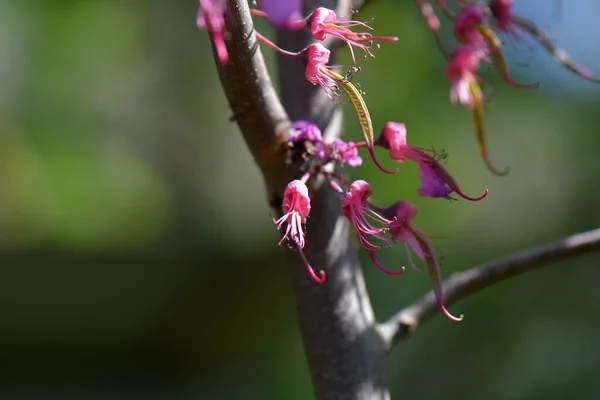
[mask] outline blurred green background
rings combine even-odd
[[[2,0],[0,4],[0,341],[0,397],[5,398],[310,399],[312,394],[282,249],[267,206],[261,178],[234,124],[218,82],[206,34],[195,27],[196,1]],[[361,14],[361,19],[373,18],[377,34],[400,36],[399,44],[384,43],[375,58],[361,62],[360,82],[377,131],[389,120],[406,122],[411,145],[447,150],[447,167],[469,195],[491,190],[487,200],[477,203],[419,199],[417,168],[407,163],[395,177],[378,173],[369,163],[350,174],[372,182],[375,199],[385,205],[402,198],[420,207],[414,226],[434,236],[446,276],[495,258],[600,225],[599,156],[600,88],[570,76],[529,40],[508,41],[515,80],[527,82],[540,78],[542,87],[534,92],[515,91],[501,84],[492,69],[486,66],[487,128],[492,160],[498,168],[510,166],[511,174],[501,179],[490,174],[479,159],[468,111],[449,103],[449,86],[444,77],[444,62],[413,2],[379,1]],[[600,399],[600,302],[598,256],[591,255],[560,263],[494,287],[449,308],[467,318],[458,325],[438,316],[390,354],[389,379],[393,398],[454,399]],[[546,1],[528,2],[531,12],[578,60],[600,73],[600,57],[595,41],[600,6],[592,0],[573,1],[586,11],[573,17],[571,5],[535,8]],[[383,274],[365,259],[364,270],[377,317],[382,320],[430,289],[428,278],[411,270],[396,280]],[[407,262],[402,245],[383,252],[380,260],[391,268]],[[352,114],[346,111],[346,138],[358,140],[359,132]],[[257,29],[271,34],[261,21]]]

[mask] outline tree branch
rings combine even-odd
[[[312,182],[312,210],[307,226],[307,245],[304,251],[315,270],[324,269],[328,275],[324,285],[316,285],[299,265],[293,261],[298,257],[290,252],[294,288],[298,309],[300,325],[315,393],[317,399],[389,399],[386,378],[386,348],[376,328],[376,323],[351,235],[349,222],[340,214],[340,197],[324,182]],[[305,67],[285,57],[279,57],[279,70],[282,101],[292,120],[309,120],[320,126],[326,140],[331,141],[341,132],[341,111],[336,103],[330,100],[320,87],[311,85],[304,77]],[[308,30],[293,32],[281,30],[277,32],[278,45],[288,50],[299,51],[314,41]],[[350,11],[350,0],[306,0],[305,5],[305,16],[320,6],[336,10],[337,15],[348,15]],[[335,55],[338,43],[326,46],[332,51],[330,63],[335,64]]]
[[[454,274],[443,284],[444,302],[448,305],[499,282],[557,261],[573,256],[600,250],[600,228],[568,237],[562,240],[523,252],[516,255],[500,259],[479,267],[463,272]],[[405,308],[384,323],[380,324],[379,329],[386,342],[390,345],[401,340],[405,339],[421,325],[440,312],[433,292],[429,292],[417,302]]]
[[[229,6],[226,16],[226,30],[231,36],[226,42],[229,55],[229,62],[223,66],[215,55],[215,59],[221,83],[233,113],[232,120],[236,121],[249,149],[261,171],[265,180],[270,204],[276,208],[281,206],[283,189],[293,176],[293,170],[285,164],[285,151],[287,147],[287,138],[291,126],[289,118],[280,101],[270,79],[259,44],[254,33],[254,28],[247,0],[229,0]]]
[[[376,328],[376,323],[352,240],[349,222],[341,215],[339,195],[320,180],[310,179],[312,211],[307,224],[307,244],[303,251],[315,270],[325,270],[327,281],[322,286],[311,279],[297,253],[286,251],[296,299],[300,325],[315,392],[317,399],[388,399],[385,362],[386,347]],[[279,58],[281,93],[285,110],[279,102],[271,83],[253,32],[253,27],[246,0],[229,0],[229,9],[226,15],[227,43],[230,59],[225,67],[217,61],[221,82],[243,136],[264,176],[271,206],[280,214],[282,194],[287,183],[301,175],[299,171],[285,164],[285,144],[290,125],[286,112],[295,120],[310,120],[321,128],[327,141],[333,139],[341,131],[341,112],[335,103],[329,99],[320,87],[314,87],[306,81],[304,66],[293,59]],[[297,32],[281,31],[277,33],[279,46],[296,52],[312,43],[309,30]],[[350,0],[307,0],[305,7],[309,12],[320,6],[335,9],[342,16],[350,13]]]

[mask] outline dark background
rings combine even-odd
[[[195,27],[196,1],[0,0],[0,397],[5,398],[75,399],[152,398],[163,399],[312,398],[312,394],[286,268],[258,172],[234,124],[219,85],[206,34]],[[378,173],[370,163],[350,173],[372,183],[375,199],[384,205],[403,198],[420,207],[414,224],[434,238],[446,276],[498,257],[600,225],[599,87],[572,77],[529,39],[507,41],[515,81],[541,80],[541,89],[529,93],[505,87],[490,67],[484,67],[488,140],[494,165],[511,167],[510,175],[500,179],[487,171],[478,156],[469,112],[449,103],[449,85],[444,76],[444,61],[413,2],[380,1],[359,15],[364,20],[374,17],[375,33],[400,36],[398,44],[384,43],[374,59],[361,60],[362,72],[355,78],[364,89],[376,131],[389,119],[407,123],[410,144],[447,150],[447,166],[468,195],[490,190],[487,200],[477,203],[419,198],[417,167],[407,163],[395,177]],[[450,307],[451,313],[466,315],[459,325],[438,316],[390,353],[389,379],[393,398],[462,399],[592,399],[600,397],[600,304],[598,256],[584,256],[511,280]],[[583,63],[600,73],[597,19],[600,7],[591,0],[557,2],[520,0],[526,11]],[[430,289],[428,277],[411,270],[399,278],[388,277],[364,259],[364,271],[376,313],[383,320]],[[392,269],[408,262],[402,245],[382,252],[381,261]],[[346,138],[359,140],[359,128],[349,108],[346,113]],[[340,63],[351,62],[346,50]],[[271,34],[263,22],[257,29]]]

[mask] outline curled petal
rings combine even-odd
[[[507,168],[503,171],[498,170],[492,166],[491,162],[490,162],[485,140],[483,109],[483,97],[479,85],[475,82],[470,82],[469,87],[473,101],[472,108],[476,136],[481,157],[490,171],[496,175],[503,176],[508,173],[509,169]]]
[[[298,248],[298,251],[310,275],[317,283],[322,284],[324,283],[326,279],[326,275],[324,271],[322,270],[318,271],[320,276],[317,276],[317,275],[306,258],[301,248]]]
[[[423,149],[413,148],[415,156],[411,157],[420,164],[419,171],[422,186],[418,191],[419,196],[440,197],[448,198],[452,191],[466,200],[473,201],[477,201],[481,200],[487,196],[488,190],[486,189],[483,195],[476,197],[470,197],[463,192],[456,181],[446,169],[436,160]]]
[[[422,238],[420,234],[413,229],[409,227],[408,228],[420,247],[427,265],[429,274],[438,305],[443,313],[450,319],[458,322],[462,320],[464,316],[457,317],[453,316],[446,308],[443,303],[441,272],[436,258],[428,242]]]
[[[491,52],[492,60],[498,72],[504,81],[511,86],[520,89],[530,90],[539,87],[539,81],[532,84],[521,84],[514,82],[510,76],[508,66],[501,51],[501,43],[499,39],[490,28],[480,25],[476,28],[482,35],[487,43]]]

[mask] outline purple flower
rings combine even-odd
[[[421,163],[419,167],[419,176],[421,181],[422,187],[417,190],[418,195],[423,197],[442,198],[450,199],[450,196],[454,191],[444,180],[440,178],[436,172],[426,163]]]
[[[419,175],[421,180],[422,186],[418,191],[419,195],[423,196],[448,198],[453,191],[466,200],[477,201],[486,197],[488,192],[487,189],[483,195],[477,198],[469,197],[462,192],[458,184],[436,159],[437,154],[434,150],[408,146],[406,136],[407,132],[404,123],[388,122],[383,129],[375,144],[380,146],[389,150],[390,157],[393,161],[402,162],[409,159],[419,164]]]
[[[265,13],[268,20],[273,26],[280,29],[297,30],[306,26],[306,20],[303,19],[303,0],[257,0],[259,8]]]
[[[318,142],[323,143],[323,141],[320,129],[314,124],[309,121],[296,121],[292,123],[293,133],[289,135],[288,140],[291,142],[297,142],[301,140],[308,140],[314,143]]]

